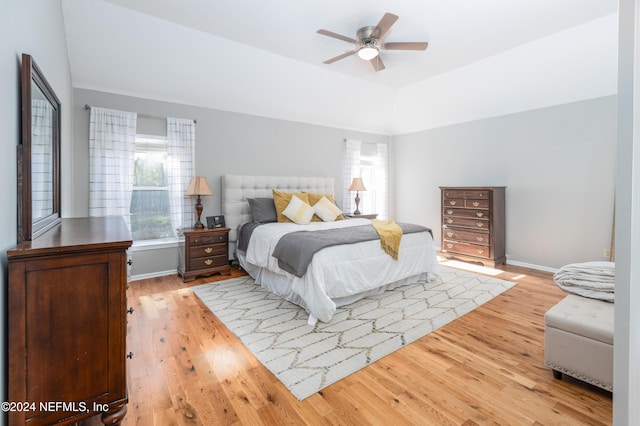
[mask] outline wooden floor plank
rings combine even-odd
[[[382,424],[486,425],[498,424],[539,425],[610,425],[612,421],[612,399],[609,393],[573,379],[556,380],[544,363],[544,313],[566,295],[553,282],[551,274],[530,269],[507,265],[495,271],[497,278],[515,281],[516,286],[466,315],[372,364],[302,401],[298,401],[193,294],[191,287],[229,277],[202,278],[186,284],[176,275],[131,282],[127,292],[128,302],[135,309],[128,319],[127,350],[135,353],[128,362],[129,410],[123,425],[172,425],[195,424],[218,425],[332,424],[349,425]],[[83,421],[82,425],[99,425],[99,416]],[[233,268],[232,277],[243,276],[241,271]]]

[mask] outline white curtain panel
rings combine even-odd
[[[378,218],[384,220],[388,219],[388,145],[384,143],[377,143],[377,155],[375,169],[375,187],[374,185],[376,203],[375,210],[378,214]]]
[[[52,151],[53,125],[53,109],[50,103],[46,100],[32,99],[32,117],[31,130],[32,138],[31,142],[32,174],[32,215],[33,219],[42,218],[53,213],[53,202],[52,198],[53,192],[53,155]]]
[[[353,178],[356,177],[360,177],[361,172],[360,168],[361,154],[361,141],[345,139],[345,152],[344,175],[343,192],[344,190],[342,211],[345,213],[350,214],[355,210],[355,193],[348,190]]]
[[[135,145],[137,114],[132,112],[128,112],[96,107],[92,107],[90,117],[90,183],[89,216],[109,216],[113,215],[122,216],[130,229],[130,209],[133,186]]]
[[[167,117],[168,160],[167,171],[168,175],[171,221],[173,229],[177,231],[180,228],[193,226],[194,218],[194,200],[185,194],[191,179],[195,174],[194,164],[195,160],[195,124],[194,120]]]

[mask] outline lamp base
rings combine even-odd
[[[195,224],[193,225],[193,229],[204,229],[205,227],[204,225],[201,221],[201,216],[203,209],[203,205],[202,205],[200,196],[198,196],[196,206],[197,220]]]
[[[359,191],[356,191],[356,195],[355,200],[356,208],[353,213],[353,215],[360,215],[361,213],[359,210],[359,204],[360,200],[359,195]]]

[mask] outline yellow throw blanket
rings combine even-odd
[[[398,255],[400,243],[403,233],[399,225],[393,220],[383,221],[384,220],[373,219],[372,223],[380,237],[381,248],[395,260],[398,260]]]

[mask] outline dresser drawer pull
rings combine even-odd
[[[483,227],[484,225],[484,223],[480,221],[476,222],[477,226],[479,227]]]
[[[447,246],[449,249],[453,248],[453,244],[449,243],[448,242]]]
[[[449,218],[447,219],[447,223],[451,224],[452,222],[453,224],[453,220]]]
[[[480,204],[479,202],[475,201],[472,203],[474,207],[478,207]]]
[[[484,250],[483,249],[479,249],[477,250],[478,254],[483,254],[484,252]]]
[[[455,234],[452,232],[447,232],[447,236],[450,237],[451,237]]]
[[[450,200],[449,202],[451,206],[457,205],[455,204],[458,203],[454,200]]]
[[[477,217],[483,217],[484,215],[484,213],[482,212],[476,212]]]
[[[130,352],[126,355],[126,358],[131,359],[133,358],[133,354],[134,353]]]
[[[449,209],[448,211],[447,209],[447,214],[449,214],[449,215],[453,214],[453,210]]]
[[[135,311],[134,310],[131,306],[127,311],[126,310],[127,314],[131,314]]]
[[[479,236],[476,237],[476,238],[478,242],[480,242],[484,241],[484,238]]]
[[[209,247],[204,249],[205,253],[209,254],[210,253],[214,250],[210,247]]]
[[[209,259],[207,259],[203,262],[208,266],[210,266],[213,262],[213,260]]]

